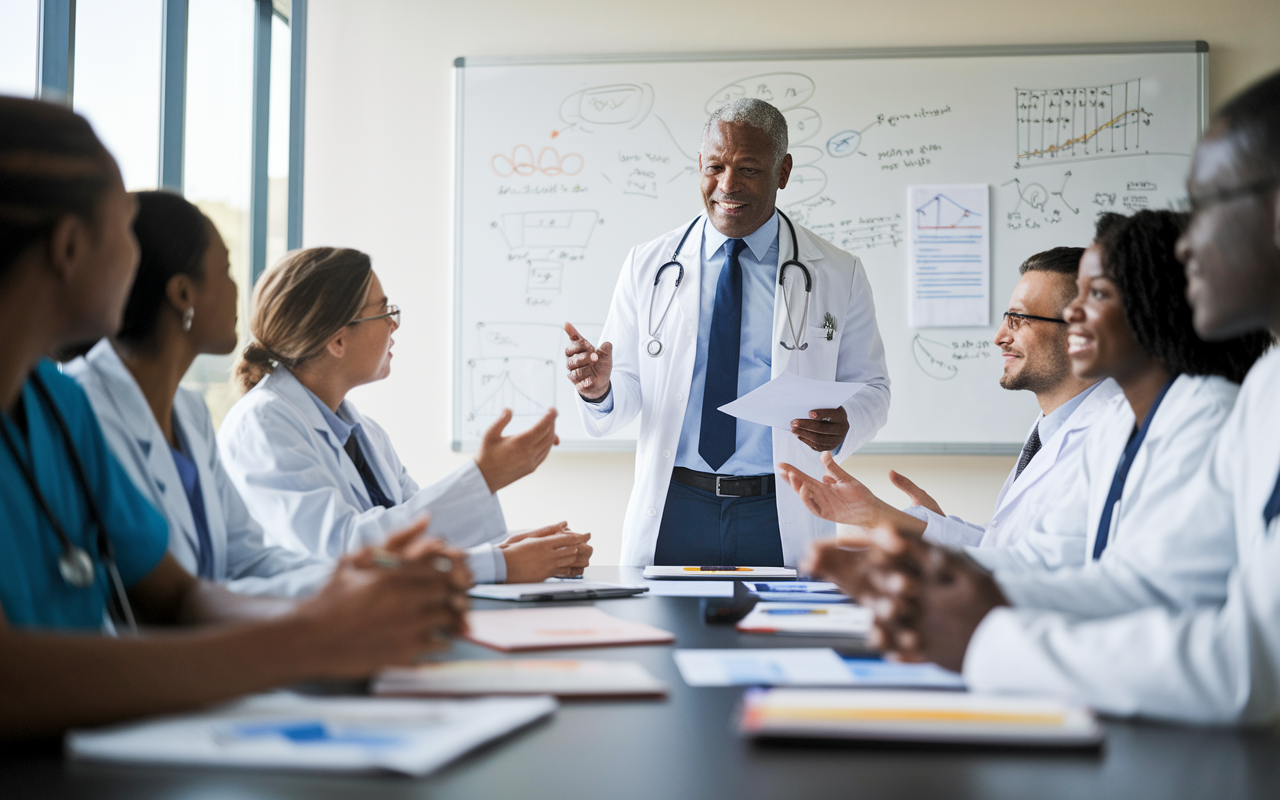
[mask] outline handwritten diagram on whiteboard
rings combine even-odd
[[[916,185],[908,187],[908,212],[911,220],[908,251],[909,299],[909,324],[912,328],[986,326],[990,323],[990,225],[988,187],[984,184],[971,185]]]
[[[565,449],[630,449],[643,421],[604,439],[589,438],[579,419],[564,357],[566,320],[597,344],[622,267],[632,249],[687,225],[702,209],[698,169],[699,140],[708,114],[732,98],[753,97],[771,102],[786,118],[793,171],[776,202],[794,222],[860,259],[872,289],[893,390],[888,422],[869,449],[942,448],[1020,445],[1037,407],[1029,393],[1000,390],[1001,358],[992,340],[1025,258],[1044,249],[1088,243],[1099,212],[1178,207],[1185,202],[1184,180],[1201,121],[1201,55],[1189,46],[1167,52],[1052,53],[1034,51],[865,58],[773,54],[622,59],[468,59],[459,67],[456,171],[454,437],[461,449],[471,448],[504,407],[514,411],[511,433],[533,424],[549,407],[559,409],[557,431]]]

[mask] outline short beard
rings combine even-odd
[[[999,383],[1002,388],[1011,391],[1025,390],[1038,394],[1054,390],[1072,376],[1071,363],[1066,351],[1065,335],[1060,347],[1056,347],[1044,354],[1041,358],[1034,362],[1026,360],[1022,369],[1015,375],[1002,374]]]

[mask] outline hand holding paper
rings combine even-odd
[[[865,387],[865,383],[826,381],[806,378],[784,371],[779,376],[744,396],[719,408],[722,412],[741,419],[772,427],[790,430],[813,449],[821,451],[832,450],[842,442],[849,429],[847,414],[842,407],[852,396]]]

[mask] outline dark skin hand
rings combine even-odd
[[[815,451],[821,452],[834,450],[843,442],[850,428],[846,410],[842,407],[829,409],[816,409],[809,412],[809,419],[797,419],[792,421],[791,430],[801,441]]]
[[[1009,604],[990,574],[964,555],[885,528],[871,531],[869,548],[855,551],[833,540],[816,543],[803,569],[815,577],[830,580],[876,615],[872,643],[893,659],[915,662],[930,661],[957,672],[962,669],[966,650],[976,628],[992,609]]]

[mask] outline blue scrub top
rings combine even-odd
[[[32,494],[9,448],[0,439],[0,603],[11,626],[91,630],[101,630],[109,589],[105,570],[98,561],[97,532],[64,439],[48,408],[29,380],[23,387],[23,407],[27,422],[26,438],[6,419],[22,460],[33,467],[37,485],[71,541],[85,548],[99,565],[94,586],[77,589],[63,580],[57,567],[61,548],[53,528]],[[67,424],[73,446],[84,465],[88,487],[97,502],[115,549],[116,563],[125,586],[130,586],[153,571],[167,551],[168,529],[164,518],[143,498],[110,451],[85,394],[74,381],[62,375],[52,361],[43,360],[36,370]]]

